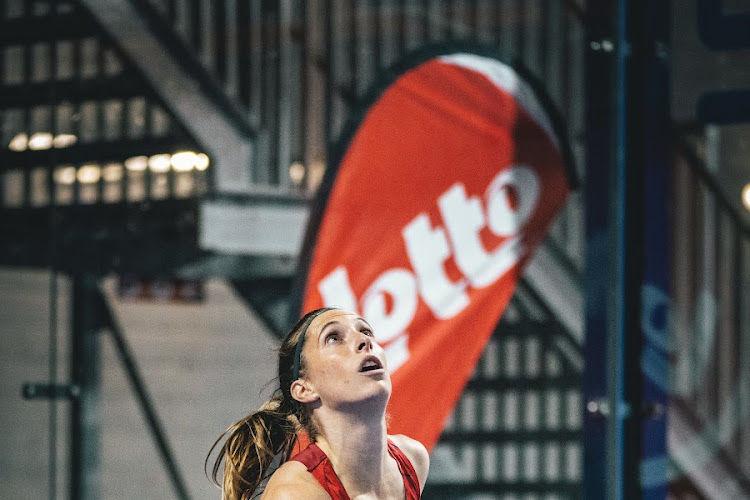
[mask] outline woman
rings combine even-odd
[[[222,437],[227,436],[213,467],[213,480],[222,487],[224,500],[244,500],[252,498],[271,471],[272,463],[277,456],[281,465],[272,474],[263,492],[262,500],[301,499],[382,499],[415,500],[419,498],[428,473],[429,461],[427,452],[422,444],[405,436],[388,436],[386,429],[386,406],[391,393],[391,382],[382,348],[375,342],[371,328],[366,321],[353,313],[339,309],[323,308],[308,313],[297,323],[283,341],[279,351],[279,388],[273,397],[256,412],[249,415],[229,428]],[[306,431],[312,444],[291,458],[300,431]],[[217,477],[224,460],[224,474],[220,485]]]

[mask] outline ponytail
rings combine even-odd
[[[261,484],[270,474],[271,464],[279,454],[282,464],[289,459],[297,440],[297,433],[300,429],[300,424],[292,412],[283,412],[283,398],[280,394],[275,396],[255,412],[238,421],[226,430],[212,446],[211,451],[215,449],[222,439],[226,438],[215,461],[210,478],[223,489],[223,500],[249,500]],[[223,478],[219,481],[219,475],[222,460],[224,464]]]
[[[301,318],[283,340],[279,349],[279,366],[278,370],[279,388],[274,396],[258,410],[232,425],[217,440],[211,448],[204,464],[206,468],[211,454],[221,441],[225,439],[212,468],[212,474],[208,477],[223,490],[222,500],[250,500],[260,486],[272,473],[271,466],[276,456],[280,458],[279,465],[287,461],[294,450],[298,440],[298,433],[306,432],[310,441],[314,441],[316,436],[310,413],[303,405],[292,398],[290,391],[291,385],[305,369],[304,357],[300,354],[306,331],[313,318],[333,308],[322,308],[310,312]],[[224,470],[222,480],[218,479],[222,461]]]

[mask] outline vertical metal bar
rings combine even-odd
[[[298,7],[293,0],[280,0],[279,4],[278,25],[278,44],[279,92],[277,96],[278,130],[277,134],[279,138],[277,155],[278,161],[275,171],[275,175],[279,186],[289,187],[289,169],[292,159],[293,140],[297,139],[293,135],[293,115],[299,116],[299,112],[294,110],[295,105],[300,96],[299,87],[296,86],[299,80],[293,67],[295,56],[294,41],[290,33],[297,18],[295,13],[299,11]]]
[[[76,38],[72,44],[72,79],[79,87],[82,83],[82,46],[80,38]],[[83,129],[82,125],[83,121],[81,116],[82,112],[82,106],[80,102],[75,102],[73,105],[72,129],[75,136],[80,138]],[[76,182],[74,185],[72,204],[76,205],[79,204],[80,194],[80,184]],[[83,8],[76,5],[76,11]]]
[[[359,12],[358,9],[358,0],[350,0],[350,22],[349,26],[350,38],[350,42],[348,45],[349,55],[350,73],[351,77],[350,84],[351,96],[358,96],[358,56],[357,51],[358,47],[357,40],[357,28]]]
[[[397,24],[396,28],[397,44],[397,56],[400,57],[406,51],[407,45],[407,15],[411,15],[407,13],[407,0],[398,0],[396,3],[396,8]]]
[[[696,175],[690,171],[691,183],[691,191],[694,200],[691,218],[696,221],[697,230],[693,240],[694,252],[694,261],[699,268],[694,270],[695,280],[695,294],[692,306],[698,308],[710,288],[707,283],[706,257],[707,247],[706,242],[709,237],[706,194],[704,193]],[[696,323],[692,329],[693,336],[690,343],[691,349],[691,366],[700,366],[701,358],[700,350],[702,343],[698,341],[697,330],[703,326]],[[701,417],[704,404],[699,391],[691,390],[691,404],[696,410],[696,414]],[[699,373],[693,369],[692,374],[691,389],[697,388]]]
[[[250,103],[251,89],[250,69],[251,63],[250,52],[251,48],[250,35],[250,8],[248,0],[241,0],[236,3],[237,31],[236,45],[238,70],[238,93],[239,99],[242,105],[249,109],[251,107]]]
[[[325,59],[327,64],[327,68],[325,72],[325,91],[324,114],[324,137],[326,148],[332,143],[332,124],[334,85],[333,77],[330,65],[333,60],[333,39],[332,34],[334,29],[332,7],[333,9],[333,0],[323,0],[325,34]],[[352,50],[356,50],[356,39],[352,44]],[[352,71],[356,71],[356,66]],[[354,17],[356,18],[356,11]]]
[[[478,33],[478,7],[477,2],[480,0],[469,0],[468,13],[466,16],[468,19],[468,28],[470,36],[477,38]]]
[[[736,384],[736,391],[738,400],[735,406],[735,421],[737,422],[738,436],[733,445],[734,461],[742,468],[742,440],[743,435],[742,404],[744,396],[742,390],[742,332],[743,328],[742,319],[742,312],[743,278],[742,245],[741,226],[735,222],[732,242],[733,264],[731,276],[732,286],[731,285],[733,313],[732,318],[733,341],[732,350],[730,354],[733,376],[730,383]]]
[[[273,73],[275,80],[274,84],[271,88],[270,102],[273,107],[274,123],[271,135],[273,142],[270,166],[271,170],[270,174],[270,182],[274,185],[278,186],[281,182],[279,175],[280,169],[285,168],[281,163],[282,158],[280,157],[281,145],[281,136],[282,118],[281,114],[282,98],[281,90],[283,74],[282,69],[282,58],[281,54],[283,50],[282,27],[282,15],[280,2],[274,2],[272,22],[270,23],[273,37],[271,41],[272,53],[274,56],[274,66]]]
[[[177,0],[167,0],[167,18],[171,27],[176,28],[177,24]]]
[[[299,85],[300,95],[300,107],[297,134],[299,138],[299,145],[300,150],[298,159],[304,163],[305,167],[305,178],[310,166],[306,161],[309,156],[308,143],[307,139],[308,107],[309,78],[308,71],[309,66],[308,61],[309,56],[308,49],[308,2],[302,1],[299,7],[300,11],[298,15],[299,30],[298,35],[299,35],[300,71],[300,81]],[[304,178],[300,183],[300,189],[306,184]]]
[[[125,141],[128,137],[128,123],[127,118],[129,114],[129,99],[125,98],[120,98],[120,113],[118,121],[116,125],[117,129],[117,133],[116,136],[118,140]],[[120,201],[125,204],[128,202],[128,196],[130,181],[130,174],[123,163],[123,174],[120,183]]]
[[[98,322],[97,311],[96,279],[93,275],[80,273],[73,275],[72,313],[71,372],[71,383],[79,388],[79,396],[71,401],[70,423],[71,427],[70,439],[70,500],[94,500],[100,498],[100,482],[99,443],[101,426],[100,403],[100,381],[101,377]]]
[[[551,25],[550,18],[553,10],[544,4],[557,0],[541,0],[542,5],[540,14],[541,18],[541,22],[539,28],[538,54],[540,77],[546,80],[550,79],[548,59],[550,49],[549,48],[549,42]]]
[[[189,8],[190,28],[189,26],[190,33],[188,39],[192,47],[196,54],[200,53],[200,48],[202,43],[201,16],[201,0],[187,0],[189,3]]]
[[[570,68],[571,64],[570,55],[570,38],[572,33],[570,19],[571,13],[566,7],[562,12],[560,18],[561,27],[560,28],[561,35],[560,51],[562,59],[560,67],[561,71],[560,76],[561,88],[560,92],[562,105],[560,106],[565,112],[565,116],[571,116],[570,111],[573,105],[573,101],[571,97],[571,73]],[[583,49],[588,51],[588,48]]]
[[[638,293],[641,300],[635,318],[642,323],[631,330],[640,337],[631,340],[630,359],[648,359],[658,365],[655,371],[668,374],[664,379],[641,370],[640,363],[630,363],[634,387],[630,388],[631,417],[626,430],[626,440],[639,444],[626,448],[625,465],[625,498],[664,499],[667,494],[667,413],[669,382],[669,344],[670,272],[671,268],[670,235],[663,229],[672,225],[670,199],[672,153],[669,44],[670,40],[671,2],[631,2],[627,2],[631,10],[628,32],[632,40],[632,86],[638,90],[630,93],[629,100],[633,106],[629,133],[633,139],[628,145],[632,161],[627,164],[630,171],[643,164],[643,180],[635,202],[643,205],[643,218],[640,222],[643,241],[639,254],[643,259]],[[645,290],[651,290],[658,298],[652,302]],[[661,321],[654,321],[653,316],[659,310],[662,315]],[[632,154],[642,151],[642,158]]]
[[[33,58],[33,42],[27,42],[23,47],[22,78],[23,85],[28,85],[31,83]],[[22,170],[23,196],[21,203],[21,208],[26,208],[31,206],[31,167],[24,167]],[[36,132],[42,132],[42,130],[29,130],[32,123],[31,114],[33,108],[27,105],[24,109],[24,127],[29,137]],[[33,0],[24,0],[23,7],[23,19],[29,22],[33,16]]]
[[[373,74],[377,74],[378,71],[382,66],[383,59],[382,54],[382,37],[381,4],[381,0],[370,0],[366,3],[370,4],[372,22],[373,34],[372,38],[369,42],[373,53],[374,69]]]
[[[610,211],[612,203],[610,186],[616,158],[616,123],[612,118],[612,110],[615,109],[617,84],[613,54],[591,48],[600,47],[603,39],[612,40],[615,33],[616,5],[614,0],[589,0],[587,4],[585,69],[586,121],[586,178],[585,185],[586,269],[584,278],[586,343],[584,347],[585,366],[583,383],[585,404],[584,419],[584,465],[583,490],[585,500],[611,498],[608,494],[608,415],[601,409],[608,392],[608,351],[607,340],[612,312],[612,278],[610,258],[612,246]]]
[[[710,392],[711,398],[711,404],[710,421],[718,421],[724,397],[723,389],[725,382],[723,378],[727,362],[724,349],[728,333],[724,328],[726,324],[727,303],[722,299],[727,285],[725,273],[726,264],[725,245],[726,219],[723,215],[722,206],[719,199],[712,193],[715,204],[714,221],[716,229],[716,237],[714,241],[715,283],[717,314],[713,351],[713,365],[714,375]]]
[[[628,359],[641,359],[641,341],[638,329],[640,321],[634,321],[633,315],[640,320],[640,277],[642,265],[640,251],[643,246],[642,229],[643,208],[638,201],[642,194],[643,166],[638,163],[643,157],[643,143],[633,128],[643,102],[639,83],[643,76],[641,47],[637,40],[632,39],[629,29],[638,17],[632,16],[629,0],[619,0],[618,5],[618,28],[615,43],[617,58],[617,120],[616,199],[614,212],[616,265],[615,269],[615,302],[614,317],[616,326],[609,343],[609,401],[613,415],[610,420],[609,441],[611,467],[609,473],[608,498],[619,500],[637,497],[638,473],[631,479],[628,474],[633,458],[640,455],[640,436],[633,428],[632,422],[640,417],[640,406],[633,406],[636,401],[640,402],[640,363],[624,363]],[[630,57],[624,50],[631,43],[632,51],[638,53]]]
[[[276,100],[276,87],[278,83],[278,46],[276,32],[278,28],[278,20],[275,9],[279,9],[277,5],[261,2],[262,24],[261,30],[263,42],[262,53],[263,67],[262,76],[263,84],[261,104],[264,108],[263,117],[264,128],[267,133],[268,145],[267,163],[265,169],[259,177],[260,182],[274,183],[277,164],[277,148],[278,130],[277,126],[278,110],[278,104]]]
[[[54,39],[50,41],[48,67],[50,86],[51,90],[49,100],[51,109],[50,122],[50,130],[54,138],[61,132],[58,118],[59,105],[57,95],[58,73],[58,40]],[[47,200],[51,207],[54,206],[54,186],[53,173],[57,163],[57,155],[53,149],[52,156],[52,160],[48,168],[46,179]],[[58,14],[57,9],[53,8],[51,14],[57,23]]]
[[[249,14],[250,44],[249,48],[250,60],[250,71],[249,108],[254,125],[259,129],[263,129],[265,119],[263,105],[264,79],[265,71],[263,29],[263,16],[261,6],[261,0],[249,0]],[[260,169],[255,169],[254,178],[257,178]]]
[[[495,46],[499,48],[502,47],[502,31],[501,27],[503,26],[502,17],[503,10],[502,8],[503,2],[499,1],[494,1],[496,2],[492,2],[493,7],[492,20],[490,23],[490,27],[493,34],[493,42]]]
[[[48,376],[49,382],[52,387],[56,386],[58,378],[58,309],[57,305],[58,293],[57,254],[57,215],[54,185],[54,170],[56,166],[56,155],[53,151],[53,159],[50,163],[47,173],[47,196],[49,207],[48,227],[49,231],[49,265],[50,269],[49,292],[49,359]],[[57,402],[53,397],[49,403],[49,417],[48,424],[49,428],[48,487],[48,500],[56,500],[58,483],[57,465],[58,457],[58,407]],[[51,121],[51,131],[53,136],[58,133],[57,108],[57,58],[58,40],[54,39],[50,41],[49,76],[51,87],[50,104],[52,108]],[[58,10],[53,7],[52,14],[57,24]],[[0,12],[4,11],[4,0],[0,4]]]
[[[100,99],[95,102],[95,108],[96,134],[95,141],[102,143],[106,136],[105,109],[105,101]],[[99,38],[96,42],[96,80],[101,83],[104,79],[106,75],[104,70],[105,62],[105,48],[103,39]],[[96,184],[96,202],[102,203],[104,199],[104,182],[101,175]]]
[[[446,7],[447,11],[446,17],[448,25],[448,37],[454,39],[461,37],[461,17],[459,13],[465,5],[463,0],[455,0],[447,3]]]
[[[516,0],[516,12],[517,16],[515,20],[515,40],[516,54],[521,60],[525,60],[526,38],[526,2],[529,0]]]
[[[5,52],[9,48],[2,46],[4,47],[0,47],[0,84],[4,84],[7,82],[7,78],[5,60]],[[0,110],[0,140],[6,141],[11,138],[5,136],[3,132],[6,128],[7,110]],[[0,209],[6,204],[5,196],[5,172],[0,172]],[[0,0],[0,21],[5,21],[7,17],[7,10],[6,0]]]
[[[750,474],[750,426],[750,365],[746,361],[739,364],[740,370],[738,386],[740,416],[739,425],[740,429],[739,444],[740,468],[747,478]],[[748,293],[750,283],[749,268],[747,264],[750,254],[747,250],[750,246],[747,237],[742,240],[740,253],[741,257],[740,261],[745,264],[741,266],[740,278],[741,282],[741,291],[738,295],[738,310],[741,314],[740,323],[740,342],[739,355],[741,360],[750,360],[750,297]]]
[[[226,14],[226,9],[225,0],[213,0],[212,5],[214,6],[213,25],[214,33],[213,37],[214,41],[214,67],[218,78],[221,83],[225,85],[227,78],[227,61],[226,38],[227,31]]]

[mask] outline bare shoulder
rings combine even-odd
[[[401,449],[408,457],[415,469],[420,483],[420,487],[423,488],[426,481],[429,470],[429,455],[425,447],[421,442],[404,435],[393,435],[389,437],[393,443]]]
[[[329,496],[308,471],[306,467],[302,463],[295,461],[290,461],[281,465],[273,474],[269,480],[263,492],[261,500],[296,500],[300,498],[304,498],[314,500],[330,500]]]

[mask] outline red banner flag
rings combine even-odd
[[[525,264],[565,201],[569,190],[565,149],[538,94],[513,68],[492,57],[462,52],[431,57],[403,72],[372,101],[343,147],[340,160],[328,173],[310,223],[303,258],[302,311],[333,305],[356,311],[372,324],[378,342],[384,346],[394,388],[389,407],[391,433],[404,433],[432,448],[509,300]]]

